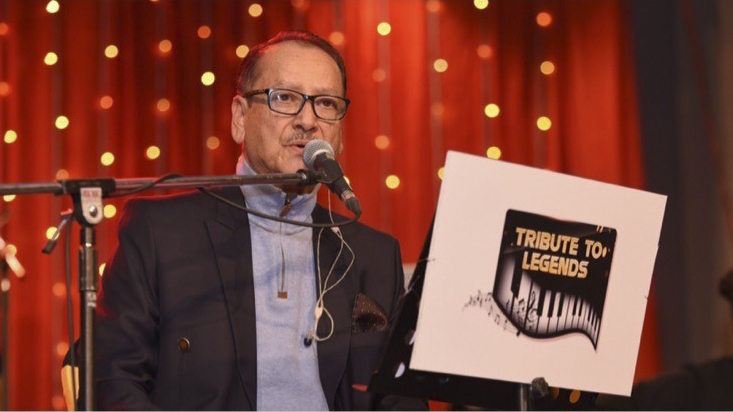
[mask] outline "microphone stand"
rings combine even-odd
[[[98,276],[96,272],[98,254],[95,239],[95,227],[103,218],[103,210],[102,199],[111,196],[122,196],[147,190],[234,186],[264,184],[284,184],[305,186],[317,183],[322,176],[308,170],[301,170],[293,174],[265,174],[249,176],[230,175],[219,176],[174,177],[162,181],[152,178],[121,179],[107,178],[79,179],[70,179],[46,183],[34,183],[0,184],[0,195],[15,194],[41,194],[70,195],[73,201],[73,217],[82,226],[79,253],[79,281],[81,320],[81,340],[80,383],[79,404],[81,410],[96,410],[96,393],[94,385],[94,339],[95,335],[94,320],[96,312]],[[71,351],[74,345],[70,342]]]

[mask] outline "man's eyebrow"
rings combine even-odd
[[[285,81],[275,81],[272,87],[277,88],[283,88],[298,91],[302,93],[305,93],[300,85],[292,83]],[[340,96],[337,90],[331,88],[325,87],[317,87],[313,94],[320,95],[327,95]]]

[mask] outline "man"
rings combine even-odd
[[[199,192],[163,198],[131,200],[120,225],[119,246],[104,274],[98,308],[96,370],[99,409],[294,409],[309,410],[425,407],[423,403],[394,405],[395,398],[382,397],[364,391],[386,345],[389,325],[396,320],[398,301],[404,291],[399,246],[394,238],[357,223],[335,229],[312,229],[258,218]],[[303,168],[302,147],[313,138],[328,141],[337,152],[341,150],[342,120],[347,108],[345,66],[337,51],[324,40],[307,32],[284,32],[252,49],[242,63],[232,107],[232,137],[244,148],[237,167],[238,174],[291,173]],[[225,188],[217,194],[247,208],[301,222],[330,223],[329,212],[316,204],[316,191],[266,185]]]

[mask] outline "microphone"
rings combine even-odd
[[[308,142],[305,146],[303,154],[303,160],[308,169],[320,173],[322,178],[318,180],[326,184],[330,190],[340,198],[345,204],[348,209],[358,217],[361,213],[361,209],[360,204],[353,191],[346,181],[342,170],[339,164],[335,159],[334,151],[330,144],[322,140],[315,139]]]

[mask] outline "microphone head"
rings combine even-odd
[[[315,139],[317,140],[312,140],[307,143],[304,148],[303,157],[304,164],[308,167],[308,169],[314,170],[314,164],[316,157],[322,153],[326,153],[327,156],[331,158],[335,157],[333,148],[330,144],[322,140]]]

